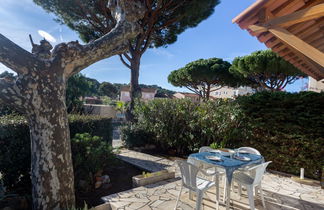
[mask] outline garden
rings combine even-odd
[[[136,121],[124,124],[122,128],[122,138],[125,142],[126,147],[144,152],[169,158],[186,158],[190,153],[197,152],[201,146],[208,145],[213,148],[237,148],[241,146],[249,146],[257,149],[263,154],[265,158],[273,161],[269,168],[274,171],[298,175],[300,168],[305,168],[305,177],[319,180],[322,170],[322,159],[324,143],[323,123],[324,113],[322,107],[324,103],[324,93],[304,92],[297,93],[271,92],[266,91],[249,96],[242,96],[235,99],[221,99],[198,103],[183,99],[158,99],[148,102],[137,102],[134,110]],[[113,152],[111,145],[112,137],[112,120],[104,117],[84,115],[69,115],[69,125],[71,133],[71,144],[77,204],[81,208],[85,204],[89,207],[98,205],[102,203],[101,197],[132,188],[132,177],[143,173],[144,171],[115,158],[115,154],[119,150]],[[1,202],[2,207],[15,201],[18,206],[30,206],[31,201],[30,158],[30,142],[28,125],[24,117],[14,114],[2,116],[0,120],[0,172],[2,176],[3,184],[6,188],[6,193]]]
[[[0,36],[0,209],[88,209],[102,204],[109,205],[109,195],[122,199],[117,193],[130,189],[128,205],[137,205],[138,193],[150,203],[145,206],[158,205],[167,202],[174,207],[175,193],[179,194],[175,206],[179,204],[182,187],[189,187],[189,199],[193,189],[196,193],[196,209],[200,210],[203,191],[215,186],[216,192],[213,203],[220,205],[219,188],[224,188],[223,202],[228,210],[231,204],[230,191],[235,192],[235,182],[240,195],[243,184],[248,194],[250,207],[254,210],[254,189],[258,186],[263,206],[265,206],[261,184],[262,178],[267,179],[268,203],[271,198],[279,197],[274,203],[283,206],[293,197],[293,205],[307,207],[306,203],[313,207],[323,206],[319,181],[323,184],[324,174],[324,110],[323,75],[324,57],[320,23],[318,19],[323,16],[324,7],[316,1],[258,1],[232,20],[273,50],[264,50],[259,46],[250,47],[249,40],[238,39],[238,32],[223,24],[230,12],[238,10],[226,1],[212,0],[144,0],[100,0],[90,1],[68,0],[27,0],[22,2],[5,1],[0,14],[4,31]],[[169,73],[167,82],[178,88],[187,88],[192,93],[176,92],[154,85],[140,84],[140,67],[154,70],[166,68]],[[129,88],[120,83],[125,75],[116,73],[107,74],[109,81],[115,80],[119,83],[104,81],[103,73],[94,79],[88,77],[90,68],[106,69],[108,65],[110,69],[130,69]],[[104,104],[121,113],[114,119],[94,115],[94,105],[89,105],[89,110],[85,112],[87,104]],[[290,177],[301,175],[297,180],[304,181],[304,176],[316,184],[303,192],[299,192],[304,185],[291,184],[286,190],[284,184],[291,181]],[[307,92],[304,84],[297,93],[285,89],[309,77],[309,89],[317,92]],[[113,147],[113,134],[120,125],[123,147]],[[183,42],[171,53],[158,48],[173,45],[178,39]],[[152,83],[161,85],[159,74],[144,75]],[[120,66],[116,67],[113,59],[104,64],[92,65],[112,57],[118,58]],[[198,178],[198,171],[214,177],[213,181]],[[162,179],[172,183],[147,186]],[[214,37],[220,27],[223,33],[221,40]],[[255,152],[240,152],[239,147],[248,147]],[[205,25],[201,23],[210,17],[214,22]],[[167,195],[163,201],[153,193]],[[195,182],[200,179],[204,183],[201,189]],[[145,94],[144,88],[155,89],[149,94]],[[29,35],[30,46],[22,42]],[[37,30],[38,36],[33,30],[44,27],[49,31]],[[144,186],[138,190],[131,191],[134,186]],[[198,30],[187,30],[199,26],[205,27]],[[240,52],[253,52],[243,57]],[[67,42],[66,37],[79,40]],[[180,35],[186,31],[189,39]],[[208,164],[214,169],[208,174]],[[283,196],[288,189],[290,198]],[[244,2],[234,4],[243,8]],[[15,30],[23,33],[11,32],[17,22]],[[273,189],[272,184],[278,184],[278,189]],[[121,99],[125,89],[125,101]],[[264,173],[267,167],[272,173]],[[220,186],[220,174],[224,185]],[[153,166],[146,170],[145,164]],[[181,170],[177,173],[176,163]],[[176,176],[182,180],[170,179]],[[220,54],[223,58],[213,57]],[[16,18],[9,13],[15,13]]]
[[[123,128],[123,137],[127,146],[139,148],[147,144],[159,145],[155,152],[185,157],[190,153],[198,151],[201,146],[209,145],[214,148],[237,148],[243,146],[247,146],[255,148],[261,152],[267,160],[273,161],[269,168],[273,170],[298,175],[300,168],[305,168],[305,175],[310,178],[320,179],[323,162],[323,157],[324,137],[323,107],[324,101],[324,94],[311,92],[290,93],[282,92],[270,92],[266,91],[249,96],[242,96],[235,99],[220,99],[198,104],[189,100],[172,100],[162,99],[138,104],[135,110],[136,122],[129,124]]]

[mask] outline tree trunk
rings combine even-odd
[[[99,39],[85,45],[81,45],[77,42],[61,43],[52,50],[51,44],[47,40],[42,40],[40,45],[32,43],[32,54],[28,52],[0,34],[0,62],[18,74],[17,79],[0,78],[0,101],[14,107],[26,115],[29,122],[31,141],[32,160],[31,161],[33,208],[37,210],[44,209],[69,209],[75,206],[74,179],[71,154],[70,137],[65,100],[66,100],[66,83],[69,78],[95,62],[112,56],[124,53],[127,49],[127,41],[134,38],[141,31],[138,21],[144,17],[145,8],[140,1],[114,0],[109,0],[108,5],[117,23],[113,30]],[[138,71],[136,75],[138,80]]]
[[[31,161],[32,181],[33,209],[65,209],[73,207],[75,202],[74,189],[74,178],[70,145],[70,137],[65,100],[66,85],[64,76],[59,74],[62,70],[51,69],[49,72],[56,72],[55,76],[50,74],[40,75],[38,80],[33,82],[30,90],[26,91],[29,95],[27,103],[29,108],[26,114],[29,121],[31,139],[32,163]],[[48,82],[48,78],[52,82]]]
[[[211,87],[210,84],[208,84],[206,90],[206,101],[208,101],[210,97],[210,91]]]
[[[141,98],[141,89],[139,83],[139,79],[140,61],[140,57],[139,55],[135,55],[132,59],[130,69],[131,74],[130,91],[130,98],[131,100],[126,112],[126,119],[131,122],[134,121],[134,116],[133,112],[135,105],[135,100]]]

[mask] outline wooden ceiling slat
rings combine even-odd
[[[303,7],[305,4],[304,0],[292,0],[294,1],[289,1],[289,4],[285,7],[280,7],[279,6],[278,11],[273,11],[273,15],[277,17],[283,16],[291,13],[294,12],[299,9]]]
[[[324,63],[322,58],[324,50],[324,17],[312,20],[313,21],[306,21],[295,24],[288,27],[283,27],[281,31],[277,31],[257,33],[252,31],[247,27],[261,23],[266,16],[266,22],[262,22],[266,24],[267,20],[293,13],[302,9],[304,9],[324,3],[324,0],[269,0],[266,4],[263,0],[259,0],[254,6],[249,7],[249,13],[243,13],[232,21],[235,22],[242,28],[247,30],[251,35],[256,36],[259,41],[264,43],[264,44],[286,60],[292,63],[306,73],[318,80],[324,78]],[[264,15],[259,15],[260,11],[266,11]],[[284,37],[284,41],[278,38],[278,35],[280,38]],[[302,53],[306,54],[312,58],[307,57]],[[303,53],[299,52],[298,50],[304,51]],[[297,47],[295,50],[292,46]],[[294,44],[290,42],[297,42]],[[297,44],[299,46],[293,46]],[[316,62],[312,60],[313,58]]]

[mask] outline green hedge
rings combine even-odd
[[[267,160],[272,160],[271,168],[279,171],[298,174],[301,167],[305,168],[305,175],[314,178],[318,178],[324,158],[324,93],[303,92],[299,93],[272,92],[263,92],[248,96],[242,96],[235,100],[218,100],[197,104],[187,100],[173,100],[163,99],[137,105],[136,112],[137,123],[125,127],[123,136],[129,146],[138,145],[138,139],[142,139],[140,144],[155,144],[159,146],[160,151],[176,150],[179,155],[186,155],[197,150],[202,146],[209,145],[214,142],[218,143],[225,142],[227,147],[251,146],[259,150]]]
[[[8,115],[0,117],[0,173],[2,174],[5,186],[10,190],[13,190],[19,193],[30,193],[25,191],[27,189],[31,189],[30,182],[30,163],[31,165],[30,156],[31,158],[30,149],[30,138],[28,125],[24,117]],[[99,136],[109,143],[112,139],[112,134],[111,119],[98,116],[76,115],[69,115],[69,121],[71,137],[72,138],[78,133],[88,133],[93,136]]]

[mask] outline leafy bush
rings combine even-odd
[[[71,144],[73,164],[75,179],[75,186],[77,189],[88,190],[93,189],[95,178],[95,174],[97,173],[114,160],[114,156],[112,151],[112,147],[105,141],[103,141],[101,137],[96,136],[92,136],[88,133],[84,133],[82,134],[76,134],[71,140]],[[80,182],[86,182],[85,186],[81,186],[85,184],[80,184]]]
[[[29,128],[27,122],[23,116],[18,116],[9,115],[0,117],[0,172],[3,176],[4,183],[8,190],[13,190],[19,193],[30,193],[31,186],[30,179],[30,167],[31,159]],[[70,115],[69,118],[70,131],[72,139],[77,133],[82,133],[86,132],[92,135],[101,137],[104,141],[108,142],[112,140],[112,134],[111,119],[95,116],[90,116]]]
[[[324,93],[303,92],[299,93],[271,92],[262,92],[249,96],[242,96],[234,100],[218,100],[197,104],[187,100],[175,100],[161,99],[138,104],[135,110],[137,122],[125,128],[123,134],[129,145],[135,144],[139,146],[147,143],[153,143],[159,146],[160,151],[176,150],[179,155],[185,155],[197,151],[199,147],[212,144],[217,146],[226,141],[226,147],[250,146],[256,148],[264,155],[265,159],[274,161],[269,167],[276,170],[294,174],[298,174],[300,168],[305,168],[305,175],[314,178],[318,178],[323,164],[324,149],[324,112],[323,108],[324,102]],[[150,136],[149,140],[144,136]]]
[[[152,142],[151,142],[154,138],[153,134],[150,133],[142,129],[138,126],[135,124],[128,124],[122,127],[121,128],[121,139],[123,139],[127,147],[135,147],[142,146],[149,143],[154,143]]]

